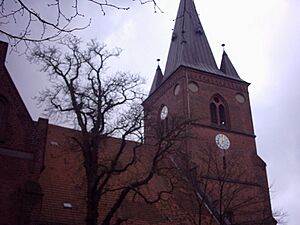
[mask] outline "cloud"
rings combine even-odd
[[[300,19],[299,15],[300,2],[296,0],[254,0],[250,1],[232,0],[204,0],[195,2],[197,9],[217,62],[219,63],[222,51],[221,44],[225,43],[227,52],[237,70],[243,79],[252,83],[250,90],[255,129],[257,136],[258,152],[267,163],[270,184],[274,183],[274,197],[272,202],[275,207],[286,210],[290,218],[289,225],[297,225],[300,208],[298,201],[300,175],[299,126],[300,122],[299,89],[300,67],[299,59],[300,51]],[[157,64],[156,59],[161,57],[161,64],[164,69],[167,56],[172,30],[176,16],[179,0],[157,0],[164,13],[155,13],[150,5],[142,5],[132,3],[132,9],[126,12],[113,10],[109,10],[106,16],[99,15],[99,9],[85,7],[85,10],[94,18],[92,26],[79,34],[86,40],[95,37],[99,40],[107,43],[111,47],[120,47],[124,50],[120,58],[114,62],[114,69],[127,71],[138,72],[147,78],[149,87],[152,81]],[[8,60],[8,67],[15,82],[32,115],[36,119],[40,113],[30,98],[36,95],[43,80],[38,78],[37,68],[27,63],[25,59],[16,55],[9,55]],[[23,73],[26,67],[26,78]]]

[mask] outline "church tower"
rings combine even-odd
[[[193,0],[181,0],[171,40],[168,57],[164,74],[158,66],[153,82],[149,96],[144,103],[146,116],[145,123],[145,142],[151,144],[155,138],[150,125],[154,123],[168,125],[172,119],[179,118],[189,121],[189,132],[192,137],[186,140],[185,147],[196,170],[199,183],[199,195],[203,199],[208,210],[214,216],[215,224],[258,224],[275,225],[276,221],[272,216],[266,170],[266,163],[257,155],[248,89],[249,84],[240,78],[227,54],[224,49],[220,69],[216,63],[203,28],[198,16]]]

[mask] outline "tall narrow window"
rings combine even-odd
[[[220,125],[224,125],[225,127],[226,123],[225,108],[224,107],[221,103],[219,106],[219,113],[220,121]]]
[[[211,101],[210,105],[211,123],[218,126],[223,127],[228,127],[228,120],[225,105],[226,107],[226,105],[223,99],[219,96],[214,96]]]
[[[215,124],[219,123],[218,122],[217,117],[217,111],[215,103],[211,103],[210,106],[211,118],[211,122]]]

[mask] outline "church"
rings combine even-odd
[[[177,154],[171,154],[167,157],[166,168],[170,165],[176,169],[176,175],[172,176],[176,181],[172,191],[167,193],[165,198],[152,204],[141,198],[136,200],[132,195],[124,200],[109,224],[118,224],[118,218],[123,218],[122,224],[148,225],[157,224],[186,225],[190,224],[207,225],[277,225],[272,213],[266,170],[266,164],[257,153],[248,89],[249,84],[240,77],[229,57],[224,49],[220,66],[218,67],[196,10],[193,0],[181,0],[171,40],[167,61],[164,73],[158,65],[149,95],[143,104],[145,114],[144,123],[144,137],[143,150],[152,149],[158,138],[153,124],[157,125],[162,133],[170,132],[178,121],[185,121],[183,136],[176,148]],[[0,225],[78,225],[85,224],[86,202],[85,191],[86,187],[78,167],[78,152],[74,151],[75,145],[71,140],[79,131],[51,124],[45,118],[33,121],[5,66],[5,59],[8,47],[8,43],[0,42]],[[157,175],[149,185],[147,192],[149,196],[153,196],[153,190],[169,188],[170,184]],[[115,195],[107,194],[99,207],[100,216],[112,207]],[[116,138],[110,137],[104,145],[110,151],[121,142]],[[124,182],[127,178],[122,177],[114,182]],[[131,177],[130,170],[125,177]],[[133,141],[128,145],[136,145]]]

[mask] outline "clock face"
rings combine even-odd
[[[163,106],[162,110],[161,108],[160,118],[163,120],[167,118],[168,114],[168,110],[167,106]]]
[[[217,134],[215,138],[216,145],[219,146],[217,147],[223,150],[225,150],[229,149],[230,145],[230,141],[228,137],[226,135],[222,134]]]

